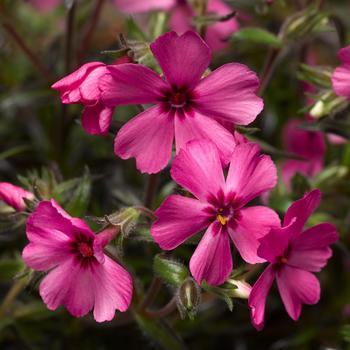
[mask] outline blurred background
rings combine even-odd
[[[231,0],[224,3],[230,10],[219,18],[207,13],[195,15],[191,23],[194,28],[209,27],[217,21],[235,21],[237,27],[214,53],[211,70],[227,62],[242,62],[257,72],[263,82],[260,92],[265,102],[265,109],[251,126],[237,129],[272,156],[281,173],[277,188],[262,199],[282,215],[291,202],[311,188],[320,188],[324,195],[321,207],[311,219],[310,224],[328,221],[337,225],[341,238],[327,267],[318,275],[322,288],[321,302],[314,306],[304,306],[300,320],[296,323],[287,316],[277,292],[273,290],[268,303],[264,331],[258,332],[251,326],[246,301],[233,300],[232,312],[222,298],[203,298],[195,319],[182,319],[176,311],[164,321],[133,320],[118,314],[111,323],[96,324],[90,316],[79,319],[73,318],[62,308],[54,312],[48,311],[36,292],[40,276],[34,276],[24,291],[16,291],[11,287],[24,273],[20,252],[26,243],[24,217],[10,213],[4,203],[0,203],[0,301],[12,295],[10,312],[0,314],[0,349],[134,349],[168,348],[173,349],[301,349],[350,349],[350,145],[348,141],[350,134],[349,108],[347,102],[336,97],[331,89],[330,74],[340,64],[337,55],[339,49],[350,44],[350,4],[348,0],[309,1],[297,0]],[[82,130],[80,117],[82,105],[61,105],[58,93],[50,89],[51,84],[89,61],[100,61],[110,64],[119,59],[135,61],[157,69],[148,47],[154,38],[170,29],[169,22],[173,9],[132,14],[125,10],[125,1],[109,0],[53,1],[0,0],[0,179],[35,191],[43,198],[56,198],[72,216],[103,216],[125,206],[142,203],[147,176],[135,170],[134,160],[122,161],[113,154],[113,137],[122,124],[139,112],[135,106],[117,108],[109,134],[104,137],[88,135]],[[152,279],[152,257],[161,251],[150,239],[147,227],[141,221],[116,249],[123,249],[123,261],[137,277],[136,282],[141,291]],[[153,209],[168,195],[177,190],[166,168],[161,174]],[[317,137],[318,166],[310,170],[308,165],[313,164],[312,153],[300,154],[293,142],[302,139],[306,150],[315,146],[312,140]],[[301,159],[308,170],[282,175],[283,166],[291,159]],[[187,265],[194,247],[190,245],[175,250],[172,255]],[[175,290],[166,285],[156,303],[163,306]],[[306,134],[287,138],[294,132],[287,128],[293,119]],[[236,267],[243,263],[237,255]],[[197,3],[189,1],[195,10]],[[250,284],[257,276],[252,274]]]

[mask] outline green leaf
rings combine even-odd
[[[24,265],[22,260],[19,256],[17,259],[6,259],[0,260],[0,280],[1,282],[10,281],[24,268]]]
[[[180,286],[189,275],[188,268],[181,263],[177,261],[167,258],[163,254],[159,254],[155,256],[153,265],[154,271],[158,276],[166,282],[172,285],[176,286]]]
[[[88,169],[86,169],[84,175],[81,179],[78,186],[72,195],[65,209],[70,213],[70,215],[79,217],[84,215],[85,212],[89,203],[91,187],[91,178],[90,173]]]
[[[2,160],[6,159],[10,157],[12,157],[29,150],[30,148],[29,146],[23,145],[21,146],[17,146],[9,149],[0,153],[0,160]]]
[[[350,324],[346,324],[348,325],[344,325],[341,329],[341,333],[345,342],[350,343]]]
[[[167,324],[161,321],[149,319],[144,316],[140,314],[135,313],[135,319],[142,332],[153,341],[158,344],[161,348],[169,350],[185,350],[186,346],[175,332],[174,330],[170,328]]]
[[[264,29],[255,27],[246,27],[233,34],[232,38],[251,43],[266,45],[278,48],[282,47],[282,41],[274,34]]]

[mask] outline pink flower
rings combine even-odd
[[[34,8],[40,12],[45,12],[50,11],[56,7],[62,0],[29,0],[29,2]]]
[[[344,96],[350,100],[350,46],[340,49],[338,56],[342,63],[340,67],[336,68],[332,76],[332,81],[333,89],[338,96]]]
[[[173,141],[175,136],[177,153],[189,141],[195,139],[210,139],[216,144],[224,161],[229,159],[235,144],[233,136],[218,121],[228,121],[238,124],[246,125],[253,121],[263,108],[263,100],[255,95],[259,82],[257,76],[244,65],[232,63],[220,67],[206,77],[201,79],[210,62],[211,53],[209,48],[197,33],[191,31],[179,36],[173,32],[164,34],[151,44],[151,50],[162,68],[165,79],[143,65],[125,64],[106,68],[110,72],[101,79],[102,99],[107,106],[134,104],[157,104],[137,116],[122,127],[115,139],[115,153],[123,159],[135,157],[137,168],[143,172],[156,173],[166,166],[171,156]]]
[[[199,284],[204,280],[213,285],[222,284],[228,277],[232,270],[232,261],[230,245],[230,238],[244,260],[250,263],[261,262],[265,260],[257,256],[258,240],[270,231],[271,227],[279,226],[280,222],[277,214],[269,208],[262,206],[246,207],[246,204],[264,192],[275,187],[277,180],[276,167],[269,156],[260,155],[260,150],[258,145],[251,143],[240,144],[235,147],[232,157],[226,180],[225,179],[218,151],[213,143],[205,140],[196,140],[188,143],[185,149],[181,150],[174,160],[171,171],[172,179],[193,194],[195,198],[191,198],[178,195],[172,195],[167,198],[156,212],[158,218],[151,228],[151,235],[163,250],[172,250],[198,232],[207,229],[190,260],[190,271]]]
[[[85,64],[77,70],[53,84],[52,88],[59,91],[61,95],[61,101],[65,104],[71,104],[80,103],[85,106],[82,116],[82,123],[83,127],[87,133],[97,135],[102,135],[108,132],[112,118],[114,108],[105,106],[100,99],[100,91],[97,84],[99,80],[107,71],[107,66],[101,62],[91,62],[86,64]]]
[[[139,13],[152,11],[159,10],[169,10],[176,2],[176,0],[112,0],[119,10],[128,13]]]
[[[329,245],[335,242],[338,238],[335,227],[328,223],[321,223],[303,231],[306,221],[318,206],[321,198],[321,192],[317,189],[306,194],[302,199],[293,203],[288,209],[284,219],[283,228],[272,228],[270,232],[260,240],[261,243],[258,250],[258,255],[270,262],[253,287],[248,302],[251,312],[252,323],[257,330],[261,330],[264,326],[264,319],[265,305],[268,293],[276,277],[278,289],[287,312],[293,320],[297,320],[300,316],[302,304],[316,304],[320,297],[320,287],[318,279],[310,272],[318,272],[325,266],[332,253]]]
[[[130,303],[132,295],[132,279],[128,272],[104,253],[103,249],[116,234],[108,229],[96,236],[90,229],[85,222],[78,218],[71,218],[54,200],[49,201],[42,201],[28,220],[26,230],[27,236],[30,242],[23,251],[23,258],[26,264],[33,269],[40,271],[49,271],[41,283],[39,290],[41,297],[51,311],[63,304],[74,317],[81,317],[87,314],[90,310],[94,309],[94,317],[97,322],[109,321],[113,319],[116,309],[126,311]]]
[[[30,200],[34,198],[34,195],[20,187],[13,185],[10,183],[4,182],[0,182],[0,199],[13,208],[17,211],[23,211],[26,209],[26,205],[23,199],[25,198]]]
[[[289,152],[303,159],[300,160],[291,159],[284,162],[282,169],[282,176],[287,188],[290,189],[292,177],[298,172],[308,177],[316,176],[323,168],[325,149],[324,133],[304,130],[298,127],[301,121],[293,119],[288,121],[284,128],[283,132],[284,148]]]
[[[239,30],[239,23],[233,18],[228,20],[220,22],[217,22],[208,26],[205,36],[205,40],[211,48],[213,50],[221,50],[227,47],[228,45],[227,39],[235,32]],[[188,1],[184,0],[178,0],[176,5],[171,12],[170,23],[169,21],[170,28],[180,34],[181,34],[191,29],[195,29],[192,23],[195,16],[195,12]],[[209,0],[207,6],[207,14],[212,14],[218,16],[225,16],[233,12],[233,10],[221,0]]]

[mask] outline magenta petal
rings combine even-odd
[[[178,34],[182,34],[189,30],[193,29],[193,26],[191,24],[192,19],[195,14],[191,6],[186,3],[182,3],[184,4],[177,4],[172,10],[170,14],[169,25],[170,28]]]
[[[108,107],[101,103],[97,103],[96,105],[92,106],[85,107],[82,116],[82,124],[84,129],[88,134],[97,135],[104,135],[108,133],[110,126],[114,110],[114,108]]]
[[[296,321],[300,316],[302,303],[309,304],[315,304],[319,301],[320,295],[320,285],[318,280],[312,273],[289,266],[282,266],[277,273],[277,283],[279,291],[287,312],[292,319]]]
[[[251,320],[254,327],[259,331],[263,329],[264,325],[264,318],[266,302],[268,294],[273,282],[275,277],[275,273],[272,264],[265,269],[265,270],[260,276],[254,285],[252,289],[248,300],[248,304],[250,308]]]
[[[297,225],[296,223],[296,231],[301,232],[306,222],[310,216],[315,210],[319,205],[321,198],[322,194],[321,194],[320,190],[316,189],[309,192],[304,195],[304,197],[292,203],[288,209],[285,215],[284,219],[283,226],[288,226],[296,216]]]
[[[273,263],[278,262],[278,258],[285,256],[289,246],[292,237],[299,233],[296,229],[296,219],[287,226],[283,227],[275,227],[271,228],[270,232],[260,239],[260,245],[258,249],[258,256],[262,257],[268,261]]]
[[[313,272],[318,272],[327,264],[327,260],[331,257],[332,251],[329,247],[329,245],[335,243],[339,238],[334,225],[326,223],[322,223],[312,227],[296,237],[292,242],[291,246],[292,248],[288,260],[288,265],[296,267]]]
[[[223,163],[228,163],[230,159],[236,143],[232,134],[215,120],[195,112],[194,115],[188,115],[184,118],[175,118],[175,131],[176,149],[178,154],[180,149],[184,148],[187,142],[197,139],[197,140],[206,139],[212,141],[218,148]]]
[[[103,66],[95,68],[84,80],[79,87],[79,89],[81,96],[81,102],[86,105],[95,104],[97,100],[101,99],[100,98],[101,92],[99,88],[98,83],[102,76],[109,72],[104,64]]]
[[[151,228],[151,233],[154,239],[163,250],[170,250],[175,248],[196,233],[208,226],[210,219],[210,214],[204,210],[208,207],[208,204],[199,201],[195,199],[185,197],[178,195],[171,195],[160,206],[155,213],[158,218],[153,224]]]
[[[263,100],[255,94],[259,85],[259,81],[257,75],[244,65],[235,63],[230,63],[222,66],[210,74],[205,78],[201,80],[194,90],[194,103],[199,112],[205,115],[242,125],[246,125],[252,122],[263,109]]]
[[[27,191],[20,187],[13,185],[10,183],[4,182],[0,182],[0,200],[5,202],[7,204],[12,207],[17,211],[21,211],[25,210],[26,206],[24,201],[23,198],[29,199],[33,199],[34,195],[30,192]]]
[[[233,229],[229,227],[228,230],[229,234],[241,256],[246,262],[253,264],[265,261],[261,256],[258,256],[257,251],[260,244],[259,240],[269,232],[271,228],[278,227],[280,224],[280,220],[276,212],[267,207],[259,206],[240,209],[239,220],[238,218],[235,224],[237,226]]]
[[[83,268],[71,258],[51,271],[49,273],[41,282],[39,290],[41,296],[44,302],[50,310],[55,310],[59,305],[64,305],[73,316],[77,317],[81,317],[87,314],[93,308],[94,298],[94,293],[91,287],[92,283],[90,271]]]
[[[196,32],[189,31],[179,37],[175,32],[169,32],[157,38],[150,46],[155,57],[158,61],[168,82],[172,85],[176,86],[178,89],[185,88],[189,89],[196,85],[209,65],[211,58],[211,52],[208,46]]]
[[[211,224],[198,245],[190,261],[190,270],[197,283],[201,284],[204,279],[209,285],[219,285],[225,282],[232,270],[232,259],[228,234],[216,223]]]
[[[350,100],[350,87],[349,83],[350,75],[350,46],[346,46],[348,47],[342,48],[339,52],[339,57],[342,62],[342,66],[338,67],[334,72],[332,76],[332,84],[334,90],[338,96],[346,96]]]
[[[132,279],[129,273],[121,266],[107,256],[105,256],[105,262],[101,265],[95,265],[92,278],[93,282],[92,288],[95,294],[94,317],[97,322],[111,321],[115,315],[115,311],[116,309],[122,312],[127,310],[131,302],[133,289],[132,283]]]
[[[211,197],[216,197],[219,192],[223,189],[225,185],[223,171],[218,150],[214,143],[206,140],[196,140],[188,143],[185,149],[182,149],[174,159],[171,170],[171,175],[175,182],[176,182],[189,191],[196,197],[201,200],[206,201]]]
[[[227,192],[231,192],[235,193],[235,201],[242,205],[247,203],[254,198],[267,191],[272,189],[277,184],[277,172],[276,167],[270,157],[266,155],[260,155],[260,149],[257,144],[249,143],[237,145],[234,149],[226,182]]]
[[[174,120],[158,106],[154,106],[143,112],[124,125],[116,136],[114,148],[115,154],[124,159],[135,157],[137,168],[143,173],[156,173],[163,169],[167,164],[171,156],[172,147],[174,136]]]
[[[55,8],[62,0],[29,0],[29,2],[34,8],[40,12],[46,12],[51,10]]]
[[[150,69],[142,65],[138,64],[127,63],[107,67],[108,74],[104,75],[99,82],[99,88],[101,92],[102,99],[105,104],[109,106],[136,104],[147,104],[157,102],[163,95],[163,91],[168,89],[167,83],[156,73]]]
[[[175,4],[176,0],[149,0],[145,1],[137,0],[113,0],[114,4],[116,5],[118,9],[129,14],[147,12],[157,10],[167,10],[171,8]]]

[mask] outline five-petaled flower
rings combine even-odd
[[[173,249],[198,232],[207,228],[205,233],[194,253],[190,261],[190,271],[199,284],[205,279],[209,284],[216,285],[222,284],[228,277],[232,270],[232,259],[230,245],[230,238],[244,260],[250,263],[264,262],[264,259],[257,256],[258,240],[269,232],[270,228],[280,226],[279,216],[270,208],[262,206],[245,207],[247,203],[264,192],[273,188],[277,180],[276,168],[270,157],[265,155],[260,155],[260,149],[258,145],[250,143],[239,144],[235,147],[231,160],[226,181],[224,175],[217,148],[211,141],[199,140],[188,142],[186,149],[181,150],[174,160],[171,170],[171,174],[173,179],[197,198],[190,198],[179,195],[172,195],[167,198],[156,212],[158,218],[151,228],[151,235],[164,251]]]
[[[6,182],[0,182],[0,200],[4,202],[11,207],[17,211],[23,211],[26,209],[26,205],[24,199],[28,199],[30,200],[34,198],[34,194],[22,188]]]
[[[143,172],[156,173],[165,167],[170,159],[174,136],[176,140],[176,152],[184,147],[188,141],[196,139],[209,139],[215,143],[224,162],[229,160],[235,143],[232,134],[217,121],[228,121],[238,124],[246,125],[253,121],[263,108],[262,99],[255,94],[259,84],[257,76],[244,65],[233,63],[224,65],[202,79],[200,79],[210,63],[211,55],[210,49],[197,33],[190,31],[180,36],[173,32],[166,33],[151,44],[151,49],[164,73],[165,79],[150,69],[139,64],[125,64],[106,68],[110,72],[103,77],[100,84],[103,102],[110,106],[133,104],[157,104],[137,116],[122,127],[115,139],[115,153],[123,159],[135,157],[137,168]]]
[[[248,303],[251,310],[252,323],[260,331],[264,325],[265,306],[268,293],[275,278],[283,302],[287,312],[294,321],[300,317],[302,303],[309,304],[316,304],[320,297],[320,288],[319,281],[312,272],[318,272],[325,266],[332,253],[329,245],[335,242],[338,238],[336,228],[330,223],[321,223],[303,231],[304,226],[309,217],[318,206],[321,198],[321,191],[313,190],[291,205],[287,211],[281,228],[274,228],[264,237],[260,241],[260,245],[258,249],[258,256],[271,262],[254,285],[249,297]]]
[[[107,229],[96,236],[81,219],[71,217],[54,201],[41,201],[35,211],[29,218],[27,222],[26,232],[30,243],[23,249],[23,259],[28,266],[35,270],[48,272],[47,276],[41,282],[39,291],[42,298],[50,310],[55,310],[59,305],[64,305],[73,316],[78,317],[86,315],[90,310],[94,309],[94,317],[97,322],[109,321],[114,317],[116,308],[120,311],[126,311],[130,303],[132,295],[132,279],[128,272],[104,253],[103,249],[115,235],[115,229]]]

